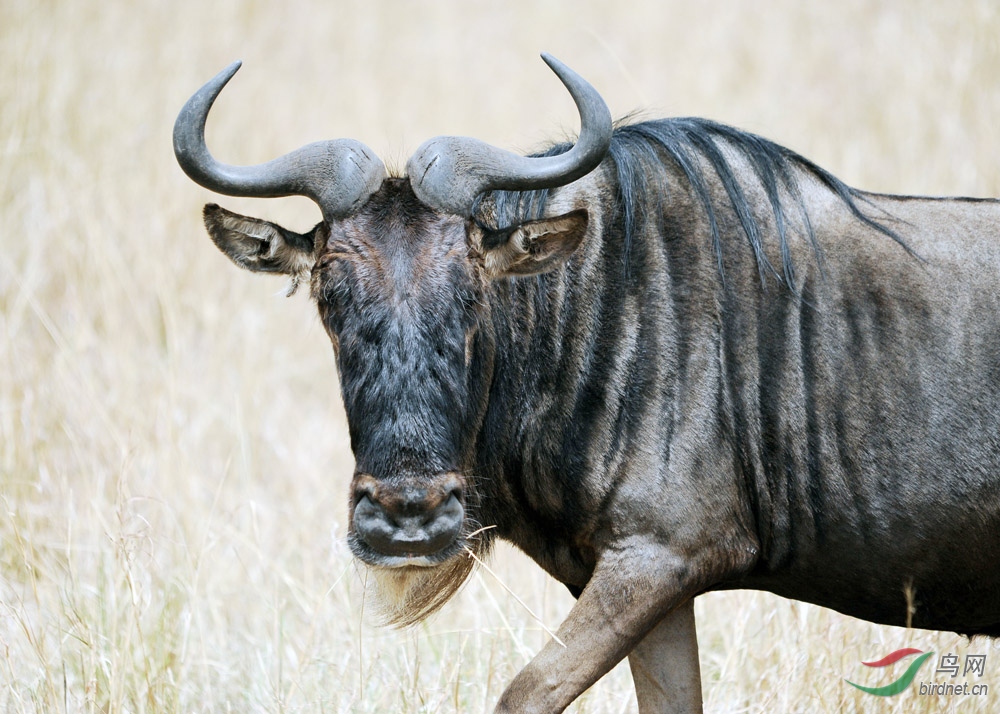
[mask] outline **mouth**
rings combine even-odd
[[[395,570],[412,568],[419,569],[435,568],[462,554],[466,549],[465,538],[457,538],[446,547],[432,554],[387,554],[376,551],[363,540],[354,531],[348,534],[348,543],[353,556],[368,566],[382,569]]]

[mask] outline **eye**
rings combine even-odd
[[[343,255],[335,251],[330,251],[321,255],[314,264],[312,269],[314,274],[328,274],[337,271]]]
[[[346,298],[347,289],[346,284],[347,270],[336,254],[327,253],[319,258],[312,268],[311,283],[313,297],[321,305],[334,305],[343,303]]]

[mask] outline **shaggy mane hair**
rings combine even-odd
[[[725,279],[722,257],[723,236],[717,220],[718,208],[711,189],[715,181],[721,184],[752,251],[763,283],[768,273],[797,294],[795,275],[788,240],[790,211],[797,212],[818,258],[819,248],[800,189],[798,171],[812,176],[842,201],[859,221],[896,241],[909,252],[913,253],[898,233],[862,211],[867,194],[849,186],[829,172],[795,152],[749,132],[702,118],[672,118],[633,123],[623,120],[615,128],[609,150],[615,169],[615,202],[624,236],[626,262],[630,244],[651,207],[660,205],[669,192],[669,165],[678,168],[705,210],[720,275]],[[543,215],[549,189],[533,191],[492,191],[481,197],[476,209],[488,195],[491,208],[488,229],[503,230]],[[756,219],[747,192],[725,154],[724,148],[737,152],[750,164],[766,195],[774,220],[781,261],[780,272],[769,260],[763,247],[768,236]],[[533,156],[543,157],[563,154],[573,146],[570,142],[557,144]],[[473,215],[485,222],[478,209]]]

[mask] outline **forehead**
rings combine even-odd
[[[408,179],[391,178],[385,180],[380,188],[355,214],[331,225],[325,252],[331,253],[389,277],[400,279],[415,279],[427,272],[433,272],[436,265],[467,257],[465,222],[459,217],[439,212],[425,205],[414,195]]]

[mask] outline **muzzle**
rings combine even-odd
[[[436,565],[452,555],[461,536],[465,513],[463,503],[463,480],[458,473],[443,473],[432,477],[408,478],[397,481],[381,481],[368,474],[357,474],[354,479],[352,523],[353,531],[352,548],[356,557],[371,565],[388,567],[423,566]]]

